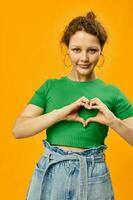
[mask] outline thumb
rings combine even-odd
[[[76,119],[76,121],[78,121],[82,123],[84,127],[86,126],[86,122],[83,118],[78,116]]]
[[[86,120],[86,125],[90,122],[96,121],[95,120],[95,118],[93,117],[91,117]]]

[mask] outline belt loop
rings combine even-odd
[[[91,157],[91,163],[92,167],[91,171],[91,175],[92,177],[92,173],[95,165],[94,156],[94,155],[89,156]]]
[[[50,163],[50,160],[51,152],[48,152],[47,155],[48,159],[48,163]]]

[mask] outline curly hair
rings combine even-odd
[[[63,34],[60,41],[60,45],[64,44],[67,48],[69,46],[69,42],[72,35],[74,35],[76,31],[84,31],[95,36],[97,36],[98,39],[101,47],[101,51],[103,49],[104,45],[108,38],[107,33],[105,29],[98,20],[94,19],[96,18],[96,16],[93,11],[91,11],[87,13],[86,16],[79,16],[71,20],[69,24],[66,26]]]

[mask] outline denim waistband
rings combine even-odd
[[[53,159],[52,162],[50,162],[44,172],[43,176],[45,176],[46,170],[52,165],[59,162],[66,160],[79,160],[80,165],[79,182],[79,199],[82,199],[87,200],[87,162],[89,162],[90,161],[92,165],[92,171],[95,163],[96,162],[104,162],[105,158],[105,156],[104,151],[109,147],[106,145],[101,145],[97,147],[93,147],[88,149],[84,151],[79,152],[73,151],[65,151],[56,146],[50,145],[50,143],[48,141],[44,140],[42,140],[43,143],[46,148],[46,152],[45,155],[48,156],[48,159],[52,158]]]
[[[74,151],[64,151],[64,150],[59,148],[59,147],[52,145],[46,140],[42,140],[43,143],[46,148],[46,152],[51,151],[54,153],[58,153],[62,155],[66,155],[76,153],[80,155],[83,155],[88,156],[93,154],[93,155],[97,154],[96,155],[108,148],[108,146],[104,144],[105,145],[101,145],[97,147],[93,147],[89,148],[86,150],[80,152]]]

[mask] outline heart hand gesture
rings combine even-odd
[[[79,116],[78,114],[78,110],[79,110],[81,106],[85,107],[89,101],[86,97],[83,96],[71,104],[64,107],[60,109],[60,111],[62,114],[63,121],[64,120],[73,121],[78,121],[82,123],[84,127],[86,124],[85,119]]]
[[[98,122],[105,125],[109,125],[116,117],[115,116],[102,101],[98,98],[88,99],[84,96],[82,96],[82,97],[71,104],[64,107],[60,109],[59,109],[61,113],[63,120],[76,121],[83,123],[84,128],[90,122]],[[99,111],[95,117],[90,117],[87,119],[86,120],[78,115],[78,110],[79,110],[81,106],[82,106],[87,109],[98,109]]]

